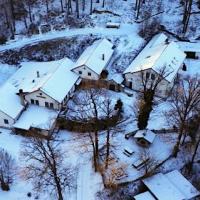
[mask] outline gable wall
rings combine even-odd
[[[54,109],[59,110],[60,108],[60,104],[56,101],[41,91],[39,90],[37,91],[36,91],[32,93],[28,94],[25,96],[25,100],[30,104],[31,104],[31,99],[36,100],[40,101],[39,102],[39,106],[41,106],[45,107],[45,102],[46,102],[50,103],[48,104],[53,103],[54,107]]]
[[[134,73],[129,73],[125,74],[125,84],[128,88],[130,86],[130,82],[132,82],[132,88],[130,88],[134,90],[141,91],[143,89],[141,77],[141,72],[136,72]],[[166,95],[166,92],[170,90],[173,85],[173,80],[172,83],[170,83],[167,81],[163,79],[159,85],[158,86],[157,91],[157,95],[163,97],[167,96]],[[144,73],[148,72],[148,73],[152,74],[151,73],[155,74],[155,72],[151,69],[146,69]]]
[[[11,127],[14,123],[15,122],[14,119],[13,119],[4,113],[0,111],[0,127],[8,128],[12,128]],[[7,119],[9,123],[10,124],[6,124],[4,123],[4,119]]]
[[[86,66],[81,66],[79,67],[78,67],[72,70],[74,71],[74,72],[78,74],[81,78],[94,80],[98,80],[99,78],[99,76],[94,72]],[[91,76],[88,76],[88,73],[91,73]],[[79,74],[79,71],[83,72],[81,73],[83,74]]]

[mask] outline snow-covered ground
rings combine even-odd
[[[39,42],[49,40],[61,38],[65,37],[69,37],[79,35],[86,35],[93,34],[103,36],[123,36],[123,35],[127,36],[133,44],[140,41],[138,41],[137,28],[138,28],[137,24],[122,24],[119,29],[110,29],[103,27],[85,28],[72,29],[68,29],[61,31],[52,31],[47,33],[36,35],[29,37],[24,36],[24,37],[17,38],[8,42],[6,43],[8,44],[2,45],[0,47],[0,51],[2,51],[16,48],[20,48],[26,45],[32,45]]]
[[[121,1],[119,7],[119,1],[112,1],[103,9],[96,3],[93,5],[100,10],[112,10],[119,17],[112,14],[93,14],[90,20],[94,23],[94,27],[88,26],[84,28],[70,28],[60,31],[51,31],[47,33],[35,35],[28,37],[21,34],[14,40],[9,41],[4,45],[0,45],[0,52],[19,49],[26,46],[30,46],[35,44],[40,45],[41,42],[62,38],[69,38],[75,36],[90,36],[90,34],[100,37],[116,38],[118,39],[116,51],[110,64],[107,69],[109,70],[109,78],[121,82],[121,73],[129,64],[145,42],[138,34],[140,24],[135,23],[134,16],[134,5],[133,0]],[[92,165],[92,155],[89,146],[87,149],[84,144],[88,143],[88,138],[83,135],[66,131],[60,131],[59,134],[64,141],[62,147],[67,153],[66,162],[77,168],[77,188],[69,193],[66,191],[67,200],[96,200],[96,192],[103,190],[103,185],[102,178],[99,173],[94,173]],[[134,116],[134,103],[138,95],[134,91],[132,98],[123,93],[108,92],[113,100],[121,99],[124,105],[124,116],[128,119],[125,124],[123,133],[118,133],[110,140],[114,147],[114,154],[118,157],[120,165],[126,166],[126,172],[129,176],[121,181],[131,181],[141,176],[141,172],[132,167],[133,162],[132,158],[126,157],[123,153],[124,148],[134,149],[135,155],[139,156],[141,149],[135,142],[133,138],[126,140],[123,135],[138,128]],[[179,34],[182,24],[180,23],[183,11],[178,1],[172,0],[163,1],[164,5],[163,13],[159,14],[161,22],[170,31]],[[22,163],[20,159],[20,154],[21,144],[23,137],[10,134],[10,130],[0,129],[0,147],[6,150],[16,159],[18,166],[22,167]],[[11,187],[11,191],[7,192],[0,191],[0,200],[17,200],[34,199],[35,195],[30,198],[27,197],[27,193],[32,191],[32,185],[21,177],[23,176],[19,176]],[[154,157],[159,160],[164,160],[169,156],[172,148],[177,136],[176,134],[160,134],[156,139],[150,150]],[[169,127],[164,113],[169,107],[168,102],[161,102],[156,106],[151,114],[148,126],[149,129],[160,129]],[[171,159],[162,166],[164,171],[182,168],[185,162],[185,152],[182,152],[177,159]],[[189,75],[193,76],[197,73],[200,74],[200,60],[194,60],[186,59],[187,72],[180,72],[184,75]],[[18,69],[14,66],[0,64],[0,86]],[[200,26],[195,25],[199,23],[198,15],[191,15],[190,30],[187,35],[193,39],[200,35]],[[109,29],[104,27],[107,21],[117,22],[121,23],[119,29]],[[40,200],[52,199],[47,194],[41,194],[39,198]],[[18,23],[18,32],[21,32],[24,28],[22,23]],[[41,5],[40,11],[45,13],[45,7]],[[51,6],[58,6],[58,0]],[[37,13],[37,8],[33,8],[33,12]],[[103,136],[101,143],[106,139]],[[125,58],[120,60],[120,56]]]
[[[0,64],[0,86],[11,76],[17,71],[17,67],[5,64]]]

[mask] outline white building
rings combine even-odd
[[[24,109],[24,107],[21,103],[19,98],[15,93],[15,89],[11,84],[7,83],[3,85],[0,90],[0,97],[1,95],[0,102],[0,127],[11,128],[14,123],[16,122],[19,117],[21,113]]]
[[[182,174],[179,171],[175,170],[166,174],[159,173],[151,177],[142,180],[144,184],[148,189],[149,191],[156,200],[190,200],[196,198],[194,197],[199,197],[200,193]]]
[[[32,104],[60,111],[65,105],[67,100],[72,96],[76,86],[81,82],[79,76],[71,71],[72,67],[75,64],[67,58],[65,58],[57,61],[45,62],[32,62],[22,63],[22,65],[16,73],[8,79],[6,83],[0,88],[0,93],[2,97],[0,100],[0,127],[12,128],[17,121],[26,107],[26,114],[27,112],[27,105]],[[41,117],[40,120],[44,120]],[[30,119],[30,111],[29,116]],[[40,115],[37,116],[40,117]]]
[[[44,62],[32,62],[22,63],[21,67],[8,81],[12,83],[17,88],[17,93],[20,97],[24,99],[25,103],[32,104],[54,109],[59,110],[64,106],[66,102],[73,93],[75,89],[75,85],[79,83],[79,76],[72,72],[71,69],[74,63],[70,60],[67,57],[58,61]]]
[[[180,68],[181,67],[186,56],[178,47],[174,42],[169,43],[167,37],[163,34],[159,34],[154,36],[150,42],[146,46],[138,55],[132,62],[128,68],[124,72],[124,82],[126,86],[130,88],[135,90],[142,91],[143,87],[142,83],[146,82],[145,83],[148,88],[154,83],[161,77],[162,80],[158,86],[157,91],[157,95],[160,96],[165,97],[168,91],[170,90],[174,83],[174,80]],[[162,73],[162,78],[161,76]]]
[[[87,48],[86,49],[79,58],[75,64],[72,70],[74,72],[80,76],[81,78],[88,79],[97,80],[100,78],[101,72],[105,69],[109,62],[111,58],[114,51],[113,48],[113,44],[106,39],[102,39],[102,40],[95,41],[92,45]]]

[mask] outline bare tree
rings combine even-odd
[[[88,132],[88,136],[90,140],[93,150],[94,167],[96,172],[98,170],[99,154],[99,127],[100,115],[99,110],[100,112],[100,106],[102,102],[101,98],[100,98],[103,94],[103,90],[91,89],[86,89],[88,90],[84,90],[81,94],[74,95],[73,101],[72,105],[68,105],[69,107],[69,113],[74,114],[77,121],[79,121],[84,122],[87,127],[91,126],[91,130],[89,131]]]
[[[77,18],[79,18],[79,0],[76,0],[76,10]]]
[[[66,157],[66,153],[62,151],[61,146],[61,140],[59,139],[57,134],[52,134],[50,138],[45,139],[39,138],[34,137],[23,140],[23,147],[21,153],[23,160],[25,159],[26,165],[25,169],[26,173],[26,179],[33,181],[34,189],[39,192],[40,191],[52,191],[51,195],[56,195],[59,200],[64,200],[63,193],[67,188],[69,189],[73,187],[73,172],[72,168],[64,163],[64,158]]]
[[[139,157],[139,158],[143,164],[144,165],[143,169],[144,167],[144,176],[150,176],[154,174],[156,170],[156,166],[157,166],[159,162],[156,160],[148,150],[144,149],[141,153]]]
[[[104,90],[100,89],[88,89],[74,95],[72,102],[68,104],[69,109],[68,111],[69,115],[76,116],[73,118],[77,121],[80,121],[83,127],[80,127],[80,132],[84,130],[86,133],[90,141],[90,144],[92,147],[93,158],[95,171],[98,171],[99,163],[99,134],[102,129],[106,130],[106,140],[105,144],[106,152],[105,165],[107,169],[110,152],[110,146],[111,146],[110,142],[111,134],[118,129],[118,125],[120,124],[121,120],[120,116],[122,108],[122,102],[118,100],[118,104],[113,103],[113,101],[109,97]],[[85,127],[88,129],[85,131]]]
[[[141,129],[145,129],[148,124],[148,120],[151,112],[153,110],[154,100],[155,95],[158,93],[158,89],[159,87],[172,72],[173,71],[165,66],[162,67],[161,66],[157,73],[154,73],[143,70],[142,69],[140,74],[141,86],[141,90],[142,94],[140,98],[138,117],[138,128]]]
[[[136,15],[136,19],[138,19],[140,14],[140,10],[143,2],[143,0],[136,0],[135,7]]]
[[[62,14],[64,12],[63,1],[64,0],[60,0],[61,10]]]
[[[68,15],[72,13],[72,4],[71,0],[65,0],[65,2],[67,10],[67,16],[70,16]]]
[[[90,0],[90,16],[92,14],[93,10],[93,0]]]
[[[166,114],[167,118],[172,122],[178,125],[179,132],[179,136],[178,137],[177,142],[174,148],[174,156],[176,157],[179,150],[179,145],[180,147],[181,141],[181,139],[183,144],[186,136],[187,125],[189,121],[193,116],[195,114],[200,110],[200,80],[197,74],[197,76],[193,78],[189,77],[179,77],[179,78],[176,85],[174,86],[170,100],[170,104],[171,108]]]
[[[16,165],[15,161],[8,152],[7,153],[4,149],[0,149],[0,182],[2,190],[6,191],[10,190],[10,184],[12,184],[16,174]]]
[[[117,101],[115,105],[113,105],[113,101],[108,97],[106,97],[101,106],[101,110],[104,116],[105,121],[106,135],[106,143],[105,145],[106,149],[105,168],[106,170],[108,167],[110,154],[111,144],[111,137],[114,133],[122,131],[121,130],[119,126],[122,122],[123,122],[120,116],[121,115],[123,103],[122,102],[120,99]]]
[[[182,32],[185,33],[186,33],[188,26],[191,14],[192,7],[193,1],[194,0],[184,0],[184,8],[183,21],[182,19],[183,24],[183,28]]]

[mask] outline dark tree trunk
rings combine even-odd
[[[64,11],[63,2],[64,1],[60,0],[61,7],[61,11],[63,14]]]
[[[107,170],[109,161],[110,149],[110,131],[108,127],[107,132],[106,145],[106,160],[105,167]]]
[[[48,16],[49,10],[49,2],[48,1],[50,0],[45,0],[46,6],[46,10]]]
[[[83,0],[82,7],[82,11],[85,11],[85,0]]]
[[[177,156],[179,151],[179,148],[183,134],[184,130],[184,125],[182,125],[179,132],[179,136],[178,137],[177,142],[174,148],[173,155],[176,159]]]
[[[93,10],[93,0],[90,0],[90,16],[92,14]]]
[[[31,9],[30,1],[28,0],[28,9],[29,17],[31,24],[33,22],[32,18],[32,14]]]
[[[12,23],[13,23],[12,27],[12,31],[14,34],[16,30],[15,25],[15,16],[14,11],[15,13],[14,8],[14,4],[13,0],[10,0],[11,13],[12,19]]]
[[[8,19],[8,16],[7,11],[4,5],[3,8],[4,12],[4,16],[6,23],[8,29],[10,27],[10,23]]]
[[[79,0],[76,0],[76,10],[77,18],[79,18]]]
[[[103,7],[104,9],[105,5],[105,0],[103,0],[102,8]]]

